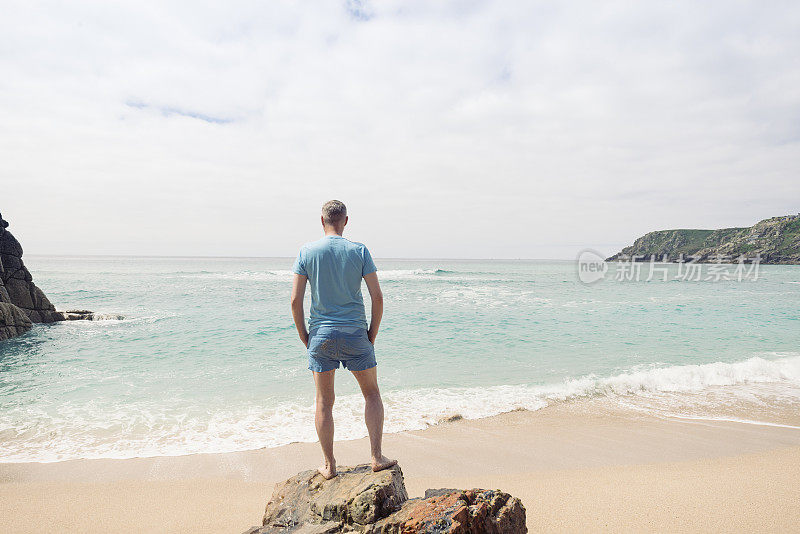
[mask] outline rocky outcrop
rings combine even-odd
[[[651,261],[651,257],[658,261],[693,261],[699,263],[728,263],[742,260],[748,262],[757,258],[761,264],[800,264],[800,214],[764,219],[750,228],[730,228],[714,230],[688,229],[664,230],[651,232],[637,239],[632,246],[623,248],[621,252],[610,257],[605,261]]]
[[[22,334],[27,331],[32,327],[32,323],[27,315],[19,307],[7,302],[0,302],[0,341],[8,339]]]
[[[7,229],[10,224],[0,216],[0,341],[21,334],[30,329],[32,323],[50,323],[58,321],[80,319],[94,319],[94,313],[84,310],[76,310],[65,312],[58,312],[40,288],[33,283],[32,277],[22,260],[23,251],[19,242]]]
[[[12,292],[16,297],[17,291],[17,282],[11,282],[12,291],[10,293],[6,285],[6,279],[17,272],[9,270],[8,277],[4,266],[6,262],[13,266],[21,255],[21,248],[18,243],[7,230],[9,224],[0,216],[0,341],[20,335],[32,327],[32,322],[28,314],[12,301]],[[9,255],[9,260],[4,259]],[[19,255],[13,254],[19,251]]]
[[[314,470],[305,471],[277,485],[267,505],[262,526],[252,528],[245,534],[328,534],[344,532],[359,532],[373,534],[447,533],[452,534],[506,534],[527,532],[525,509],[520,500],[498,490],[461,490],[449,489],[427,490],[424,498],[409,499],[403,481],[402,471],[398,465],[375,474],[368,465],[340,468],[337,478],[326,480]]]
[[[4,288],[0,293],[0,299],[7,297],[3,302],[8,302],[22,309],[33,323],[48,323],[63,320],[63,316],[53,306],[42,291],[33,283],[31,275],[22,261],[23,250],[19,242],[7,229],[9,225],[0,215],[0,279]]]
[[[68,310],[61,313],[63,318],[62,320],[70,321],[75,320],[94,320],[98,318],[96,313],[87,310]],[[112,318],[121,318],[121,316],[115,316]]]

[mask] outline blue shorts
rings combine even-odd
[[[309,360],[309,369],[315,372],[324,372],[339,368],[340,362],[344,368],[352,371],[362,371],[376,366],[374,347],[368,338],[367,329],[360,329],[354,333],[346,333],[333,327],[322,326],[311,330],[309,334],[308,352]]]

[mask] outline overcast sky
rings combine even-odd
[[[345,236],[367,244],[375,257],[570,258],[587,246],[610,254],[652,229],[748,226],[763,218],[800,212],[800,4],[793,2],[533,2],[529,1],[219,2],[213,8],[197,2],[25,2],[3,2],[0,34],[0,210],[29,254],[104,254],[294,256],[300,244],[319,237],[319,208],[326,199],[339,198],[348,205],[351,220]]]

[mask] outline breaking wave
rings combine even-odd
[[[0,462],[48,462],[80,458],[123,458],[237,451],[279,446],[298,441],[315,441],[312,406],[295,402],[269,406],[266,401],[236,406],[174,406],[169,409],[154,401],[140,401],[114,408],[100,403],[81,404],[65,403],[55,412],[32,406],[19,406],[0,415]],[[640,396],[662,402],[661,409],[681,393],[728,392],[733,396],[742,391],[751,394],[759,385],[772,384],[790,402],[800,402],[800,354],[772,359],[754,357],[738,362],[663,367],[635,370],[608,377],[586,376],[546,385],[504,385],[468,388],[431,388],[389,391],[385,395],[387,432],[417,430],[444,422],[487,417],[515,410],[537,410],[566,400],[599,397],[622,400]],[[353,439],[366,436],[362,421],[363,402],[359,395],[338,396],[334,411],[337,422],[337,439]]]
[[[263,281],[290,280],[293,274],[292,270],[281,270],[252,271],[210,272],[183,273],[177,276],[184,278],[213,279],[244,281]],[[380,279],[393,280],[422,279],[457,273],[453,271],[435,268],[436,269],[405,269],[383,270],[379,271]],[[464,273],[472,275],[478,273]]]

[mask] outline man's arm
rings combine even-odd
[[[374,344],[380,325],[383,313],[383,297],[376,272],[372,272],[363,277],[368,288],[371,299],[371,320],[368,332],[369,341]]]
[[[294,274],[293,281],[293,285],[290,299],[292,314],[296,328],[300,338],[304,345],[308,346],[308,334],[305,323],[303,303],[307,279],[305,275]]]

